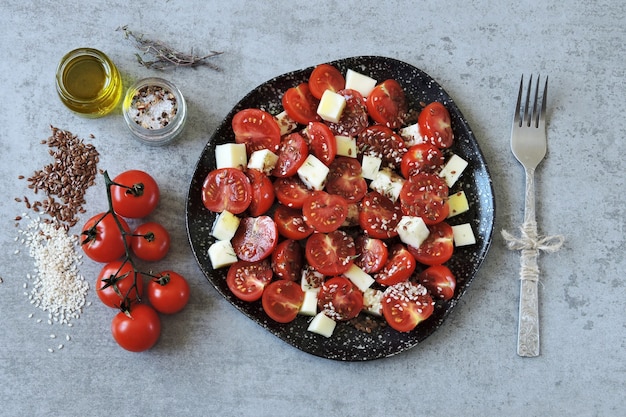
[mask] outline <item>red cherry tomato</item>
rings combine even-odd
[[[289,239],[300,240],[304,239],[311,235],[314,231],[313,227],[306,223],[301,210],[278,204],[274,212],[274,220],[277,226],[278,231],[280,235]]]
[[[454,295],[456,284],[456,278],[447,266],[441,265],[433,265],[420,273],[417,278],[417,281],[426,287],[434,299],[450,300]]]
[[[283,205],[294,208],[302,208],[302,206],[307,197],[313,192],[306,187],[306,186],[298,176],[291,176],[293,177],[281,178],[277,178],[273,184],[276,197]]]
[[[116,213],[124,217],[131,218],[142,218],[148,216],[156,207],[159,201],[160,195],[160,190],[154,178],[144,171],[138,170],[130,170],[122,173],[113,179],[113,184],[111,187],[111,196],[113,208]]]
[[[154,222],[148,222],[138,226],[134,231],[131,242],[131,248],[134,254],[139,258],[146,261],[157,261],[163,259],[168,253],[170,246],[170,236],[167,230],[161,224]]]
[[[329,233],[313,233],[307,240],[305,247],[305,255],[308,262],[311,267],[326,276],[333,276],[340,275],[349,269],[356,254],[354,239],[342,230],[337,230]]]
[[[178,273],[171,271],[163,271],[149,281],[146,289],[148,300],[154,309],[163,314],[173,314],[182,310],[187,304],[190,297],[190,288],[186,279]]]
[[[318,306],[326,315],[334,320],[341,321],[349,320],[357,316],[363,308],[363,293],[347,278],[341,276],[334,277],[324,282],[318,295]]]
[[[403,125],[407,112],[407,103],[404,91],[397,81],[392,79],[388,79],[377,85],[368,96],[367,101],[367,107],[370,117],[376,122],[393,129],[399,128]]]
[[[266,213],[270,209],[274,202],[275,198],[275,194],[273,185],[269,177],[260,171],[255,169],[247,169],[246,175],[250,181],[252,193],[251,201],[247,211],[250,216],[256,217]]]
[[[444,158],[440,149],[428,143],[422,143],[410,147],[401,160],[401,172],[404,178],[421,173],[432,173],[438,170],[444,163]]]
[[[450,115],[447,109],[442,103],[436,102],[432,102],[425,107],[420,113],[418,117],[418,124],[420,133],[428,142],[437,147],[442,148],[448,148],[452,145],[454,138],[451,123]]]
[[[290,177],[296,174],[297,171],[304,162],[308,155],[308,146],[304,138],[298,133],[293,132],[282,138],[278,151],[278,159],[272,173],[276,177]]]
[[[330,165],[325,188],[327,192],[343,197],[349,203],[355,203],[360,201],[367,192],[367,185],[366,181],[362,175],[362,168],[357,159],[348,157],[337,157]]]
[[[101,270],[97,278],[96,285],[96,293],[101,301],[107,306],[113,308],[119,308],[124,300],[127,299],[131,302],[136,301],[142,297],[144,288],[143,282],[141,274],[136,273],[132,265],[126,261],[117,260],[106,264]]]
[[[272,269],[275,275],[279,278],[293,281],[300,280],[302,274],[302,270],[304,266],[304,260],[303,249],[298,241],[291,239],[286,239],[278,244],[276,248],[272,253],[271,262]]]
[[[238,228],[234,236],[231,240],[235,253],[239,259],[250,262],[258,261],[267,258],[272,252],[276,246],[278,237],[277,226],[271,217],[265,215],[257,217],[247,217],[242,219]]]
[[[265,288],[272,279],[273,275],[269,260],[264,260],[255,262],[239,261],[231,265],[227,273],[226,283],[228,287],[235,296],[241,300],[251,302],[260,299]]]
[[[235,137],[235,143],[245,143],[248,155],[257,150],[266,149],[276,153],[280,142],[281,132],[278,124],[272,115],[260,109],[251,108],[241,110],[234,115],[231,123]]]
[[[402,138],[390,128],[382,125],[372,125],[361,131],[356,140],[359,153],[374,156],[381,158],[383,167],[388,167],[394,170],[400,168],[402,159],[407,150],[406,144]]]
[[[393,202],[388,198],[375,191],[371,191],[364,196],[361,202],[361,209],[359,213],[359,224],[368,236],[381,239],[385,239],[397,236],[396,227],[402,217],[402,212],[399,204]]]
[[[428,226],[430,232],[428,237],[422,243],[418,249],[409,245],[408,249],[418,262],[427,265],[436,265],[445,263],[452,257],[454,249],[453,234],[453,228],[443,220],[442,222]]]
[[[365,272],[369,274],[379,272],[388,260],[388,248],[386,244],[383,240],[374,238],[361,234],[355,239],[355,243],[357,256],[354,262],[358,266]]]
[[[335,67],[329,64],[320,64],[314,68],[308,80],[308,84],[311,94],[318,99],[320,99],[326,89],[336,92],[345,88],[345,79],[339,70]]]
[[[94,261],[104,263],[118,259],[124,255],[126,251],[126,246],[131,243],[130,229],[124,218],[116,217],[127,236],[124,237],[121,232],[113,214],[109,213],[97,214],[89,219],[82,228],[81,237],[81,247],[86,255]]]
[[[338,123],[329,122],[328,125],[332,132],[336,135],[355,137],[364,129],[368,126],[368,116],[366,103],[364,98],[358,91],[351,89],[343,89],[336,92],[346,98],[346,105],[342,113]]]
[[[310,152],[326,165],[330,165],[336,157],[337,149],[337,141],[334,134],[327,125],[321,122],[310,122],[306,129],[306,134],[309,140],[309,148]]]
[[[325,233],[333,231],[339,228],[347,218],[348,212],[348,205],[345,199],[341,196],[330,194],[324,191],[319,190],[313,192],[305,201],[302,208],[302,212],[306,223],[313,227],[316,231]]]
[[[313,96],[307,83],[303,83],[297,86],[289,88],[282,97],[282,104],[289,117],[298,123],[305,125],[313,121],[320,120],[317,111],[319,100]]]
[[[239,214],[245,211],[251,203],[252,199],[252,189],[249,178],[240,170],[235,168],[222,168],[211,171],[206,177],[202,187],[202,201],[206,208],[214,212],[228,211],[234,214]]]
[[[447,216],[449,212],[449,205],[447,204],[448,188],[444,180],[436,174],[423,173],[411,176],[406,180],[402,187],[399,198],[402,211],[405,215],[421,217],[427,225],[435,224],[444,220]]]
[[[134,304],[129,312],[120,312],[112,319],[111,329],[114,340],[123,348],[129,351],[136,352],[144,351],[154,346],[158,340],[161,330],[161,325],[159,317],[155,310],[150,306],[143,304]]]
[[[407,281],[416,269],[416,262],[413,256],[404,245],[400,243],[396,243],[391,248],[388,259],[383,267],[374,277],[379,284],[387,286],[393,285],[403,281]]]
[[[266,314],[273,320],[279,323],[287,323],[293,321],[296,317],[304,301],[304,293],[299,283],[287,280],[278,280],[270,283],[263,292],[262,297],[262,307]]]
[[[408,332],[412,330],[421,322],[427,319],[434,311],[433,301],[427,290],[424,286],[408,281],[404,281],[386,288],[384,292],[382,300],[383,314],[387,322],[391,327],[400,332]]]

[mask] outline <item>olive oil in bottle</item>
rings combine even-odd
[[[122,95],[122,82],[118,70],[110,59],[100,51],[90,48],[80,48],[70,52],[63,57],[57,69],[56,80],[57,91],[62,102],[71,110],[86,117],[100,117],[106,115],[116,107]]]

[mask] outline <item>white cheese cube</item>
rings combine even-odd
[[[216,145],[215,149],[216,165],[217,168],[237,168],[242,169],[247,166],[247,157],[245,144],[241,143],[228,143],[226,144]]]
[[[336,326],[336,322],[332,319],[327,316],[322,312],[319,312],[313,319],[309,325],[307,330],[311,332],[316,333],[328,338],[332,335]]]
[[[419,126],[417,123],[410,125],[400,129],[399,134],[404,140],[407,147],[409,147],[417,144],[424,143],[424,139],[420,132]]]
[[[347,89],[352,89],[357,91],[361,93],[363,97],[367,97],[371,92],[377,84],[376,80],[370,77],[350,69],[348,69],[345,78],[346,82],[345,87]]]
[[[457,155],[453,154],[446,163],[442,169],[439,174],[440,177],[444,178],[448,187],[452,187],[456,182],[469,163]]]
[[[276,164],[278,160],[278,156],[271,151],[267,149],[263,149],[254,151],[251,155],[246,168],[252,169],[256,169],[262,172],[267,175],[270,175]]]
[[[304,292],[311,292],[309,291],[319,292],[320,289],[324,281],[324,275],[308,266],[307,266],[302,270],[301,281],[301,287]]]
[[[364,291],[363,296],[363,311],[370,314],[377,316],[382,316],[382,307],[383,291],[373,288],[369,288]]]
[[[338,135],[339,136],[335,136],[336,141],[337,145],[337,156],[343,156],[355,158],[357,157],[357,150],[356,139],[351,137]]]
[[[317,110],[317,114],[324,120],[331,122],[338,123],[344,110],[346,105],[346,101],[345,97],[330,90],[325,90],[320,100]]]
[[[390,199],[395,202],[399,198],[400,192],[405,181],[403,177],[387,168],[384,168],[378,172],[370,184],[370,188],[389,198]]]
[[[346,277],[362,291],[364,291],[370,287],[375,281],[372,277],[355,264],[352,264],[348,270],[342,274]]]
[[[280,128],[281,136],[283,136],[294,131],[298,127],[298,123],[288,116],[287,112],[284,111],[273,117],[276,121]]]
[[[317,297],[318,291],[304,291],[304,298],[303,303],[299,311],[299,314],[304,315],[311,316],[315,316],[317,313]]]
[[[453,236],[454,242],[457,247],[461,246],[472,245],[476,243],[476,241],[471,225],[468,223],[464,223],[464,224],[452,226],[453,232]]]
[[[230,241],[226,240],[220,240],[222,241],[217,241],[210,246],[208,252],[211,263],[214,269],[218,269],[224,267],[229,266],[238,261],[238,259],[235,253]]]
[[[218,215],[213,225],[211,233],[212,236],[219,240],[224,240],[228,241],[231,240],[238,228],[240,223],[240,218],[236,216],[229,211],[225,210]]]
[[[309,154],[302,165],[297,170],[298,175],[303,182],[309,189],[316,190],[323,190],[329,170],[329,169],[326,165],[313,155]]]
[[[371,156],[366,154],[367,155],[363,155],[362,162],[362,176],[367,179],[374,180],[380,169],[382,163],[382,159],[375,156]]]
[[[449,196],[448,200],[449,210],[448,218],[461,214],[469,210],[469,204],[466,195],[464,191],[460,191]]]
[[[413,216],[403,216],[396,227],[400,240],[406,244],[413,247],[418,248],[429,235],[431,233],[421,217]]]

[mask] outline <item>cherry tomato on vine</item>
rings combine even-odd
[[[111,326],[111,330],[114,340],[123,348],[129,351],[136,352],[144,351],[154,346],[160,336],[161,328],[160,318],[153,308],[145,304],[134,304],[128,312],[121,311],[114,316]]]
[[[234,168],[220,168],[210,172],[205,179],[202,188],[202,201],[206,208],[214,212],[221,212],[226,210],[234,214],[239,214],[245,211],[251,203],[252,197],[252,187],[248,178],[241,170]]]
[[[167,254],[170,248],[170,236],[167,230],[160,224],[156,222],[148,222],[138,226],[133,232],[131,243],[131,248],[134,254],[139,258],[146,261],[157,261],[163,259]]]
[[[123,218],[117,217],[125,233],[127,233],[125,238],[123,236],[113,214],[109,212],[98,214],[90,218],[85,224],[82,229],[81,236],[81,247],[86,255],[94,261],[104,263],[118,259],[125,254],[125,241],[128,246],[131,240],[129,226]]]
[[[304,300],[304,293],[299,283],[292,281],[281,279],[270,283],[263,292],[262,297],[262,307],[266,314],[273,320],[280,323],[287,323],[293,321],[296,317],[301,307]]]
[[[152,176],[145,172],[140,170],[130,170],[122,173],[113,179],[113,184],[111,187],[111,195],[113,208],[116,213],[124,217],[131,218],[140,218],[148,216],[156,207],[159,201],[160,195],[160,191],[158,185]]]
[[[141,274],[135,271],[131,263],[127,261],[117,260],[108,263],[102,268],[97,278],[96,285],[96,292],[99,298],[106,306],[114,308],[120,308],[126,296],[131,303],[142,297],[144,290],[144,286]]]
[[[146,290],[148,300],[154,309],[163,314],[173,314],[182,310],[187,304],[190,297],[190,288],[186,279],[181,275],[173,271],[163,271],[149,281]]]

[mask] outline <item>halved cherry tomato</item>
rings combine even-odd
[[[449,268],[443,265],[433,265],[420,273],[417,278],[417,281],[426,287],[430,293],[434,298],[445,300],[450,300],[454,295],[456,284],[456,278]]]
[[[242,219],[238,228],[235,234],[231,240],[233,248],[237,257],[241,260],[252,262],[261,260],[267,258],[276,247],[278,236],[277,226],[271,217],[264,215],[257,217],[247,217]]]
[[[108,212],[98,214],[90,218],[85,224],[82,229],[81,236],[81,247],[86,255],[94,261],[103,263],[110,262],[119,258],[125,254],[125,244],[129,245],[131,241],[130,228],[124,219],[118,216],[117,219],[125,232],[127,236],[123,236],[118,226],[112,213]]]
[[[449,212],[449,205],[447,204],[448,188],[444,180],[436,174],[426,173],[411,176],[407,179],[401,189],[399,198],[402,211],[405,215],[421,217],[427,225],[435,224],[444,220],[447,216]]]
[[[421,322],[427,319],[434,311],[433,301],[426,288],[420,284],[417,284],[410,281],[404,281],[387,288],[384,292],[382,302],[383,314],[387,322],[391,327],[400,332],[408,332],[412,330]]]
[[[133,235],[131,241],[131,248],[134,254],[140,259],[147,261],[157,261],[163,259],[167,254],[170,248],[170,236],[167,230],[160,223],[154,222],[147,222],[140,225],[133,231]]]
[[[354,241],[352,237],[342,230],[337,230],[329,233],[313,233],[307,240],[305,247],[305,252],[306,258],[310,266],[319,272],[327,276],[341,275],[351,267],[356,253]]]
[[[278,159],[272,173],[276,177],[289,177],[295,175],[300,167],[308,156],[309,148],[304,138],[298,133],[294,132],[283,137],[278,150]]]
[[[156,207],[159,201],[160,195],[160,191],[158,185],[152,176],[145,172],[140,170],[129,170],[118,175],[113,180],[114,185],[111,186],[111,202],[116,213],[124,217],[131,218],[140,218],[148,216]]]
[[[226,282],[228,287],[235,296],[241,300],[251,302],[260,299],[265,288],[269,284],[272,279],[273,275],[269,260],[265,260],[254,262],[240,261],[236,262],[229,267],[226,278]]]
[[[328,125],[333,133],[337,135],[355,137],[364,129],[368,126],[368,116],[366,103],[364,98],[358,91],[351,89],[343,89],[336,92],[346,98],[346,105],[338,123],[329,122]]]
[[[348,213],[348,205],[345,199],[341,196],[330,194],[321,190],[316,190],[306,199],[303,205],[302,210],[305,222],[314,228],[316,231],[325,233],[333,231],[339,228],[343,223],[347,217]]]
[[[423,241],[419,248],[409,246],[408,249],[417,261],[425,265],[436,265],[445,263],[452,257],[454,249],[453,236],[453,228],[443,220],[442,222],[428,226],[430,233],[428,237]]]
[[[294,281],[301,279],[302,270],[304,266],[304,261],[303,248],[298,241],[291,239],[286,239],[278,244],[272,253],[271,260],[271,265],[275,275],[279,278]]]
[[[297,175],[292,177],[278,178],[273,183],[276,196],[280,203],[288,207],[297,208],[301,208],[305,201],[312,193]]]
[[[239,214],[246,210],[251,203],[252,195],[252,190],[250,181],[241,170],[234,168],[221,168],[211,171],[206,177],[202,187],[202,201],[206,208],[214,212],[221,212],[226,210],[234,214]]]
[[[361,202],[361,208],[359,214],[359,224],[368,236],[381,239],[385,239],[397,236],[396,227],[402,217],[402,212],[399,204],[391,201],[390,199],[375,191],[371,191],[364,196]]]
[[[335,92],[345,88],[345,79],[339,70],[335,67],[329,64],[320,64],[313,69],[308,81],[308,85],[312,95],[320,100],[324,92],[324,91],[328,89]]]
[[[277,122],[272,115],[262,110],[254,108],[240,110],[234,115],[231,123],[235,136],[236,143],[242,143],[246,144],[247,153],[250,154],[256,150],[265,149],[276,152],[280,143],[281,132]]]
[[[357,316],[363,308],[363,293],[348,279],[342,276],[331,278],[325,282],[323,284],[318,295],[318,306],[326,315],[334,320],[342,321],[349,320]]]
[[[388,260],[388,249],[386,244],[383,240],[374,238],[362,234],[355,238],[355,243],[357,256],[353,262],[365,272],[369,274],[379,272]]]
[[[121,311],[115,315],[112,321],[111,328],[112,335],[115,341],[123,348],[129,351],[136,352],[144,351],[152,347],[157,342],[161,332],[161,324],[159,316],[152,307],[145,304],[134,304],[128,312]]]
[[[95,288],[99,299],[107,306],[113,308],[119,308],[125,299],[128,299],[131,303],[140,300],[143,294],[144,286],[141,274],[137,273],[130,262],[119,260],[108,263],[103,267],[98,275]]]
[[[325,188],[329,193],[341,196],[349,203],[355,203],[361,200],[367,191],[367,185],[366,181],[362,175],[362,168],[357,159],[348,157],[341,156],[336,158],[329,167],[329,172],[327,176],[327,181]]]
[[[310,122],[306,129],[306,133],[309,139],[309,148],[310,152],[326,165],[330,165],[336,157],[337,149],[337,142],[335,136],[328,126],[321,122]]]
[[[250,205],[248,207],[248,214],[253,217],[256,217],[266,213],[270,209],[274,202],[275,198],[275,194],[273,185],[270,179],[262,172],[256,169],[247,169],[246,175],[250,181],[252,193]]]
[[[388,79],[377,85],[368,96],[367,101],[368,112],[371,118],[376,122],[393,129],[399,128],[403,125],[407,112],[407,103],[404,91],[398,82],[392,79]]]
[[[436,171],[444,164],[444,158],[440,149],[428,143],[422,143],[411,146],[402,158],[400,168],[402,174],[404,178],[420,173],[431,173]]]
[[[306,223],[301,210],[299,209],[289,207],[279,204],[274,211],[274,218],[279,234],[289,239],[300,240],[304,239],[313,233],[314,231],[313,227]]]
[[[282,98],[282,104],[289,117],[298,123],[305,125],[313,121],[320,120],[317,110],[319,100],[313,96],[307,83],[302,83],[297,86],[289,88],[284,94]]]
[[[383,267],[374,277],[379,284],[387,286],[393,285],[408,280],[415,270],[417,265],[414,257],[404,245],[400,243],[396,243],[391,247],[387,261]]]
[[[418,117],[418,123],[420,134],[430,143],[439,148],[448,148],[452,145],[454,138],[451,123],[450,115],[447,109],[442,103],[436,102],[432,102],[425,107],[420,113]]]
[[[262,296],[262,305],[265,312],[271,319],[279,323],[287,323],[292,321],[296,318],[304,300],[304,293],[299,283],[287,280],[277,280],[269,284],[265,289]]]
[[[357,147],[360,154],[365,154],[378,157],[382,159],[382,166],[397,170],[401,165],[402,158],[407,151],[406,145],[401,136],[388,127],[381,125],[372,125],[363,130],[357,137]]]

